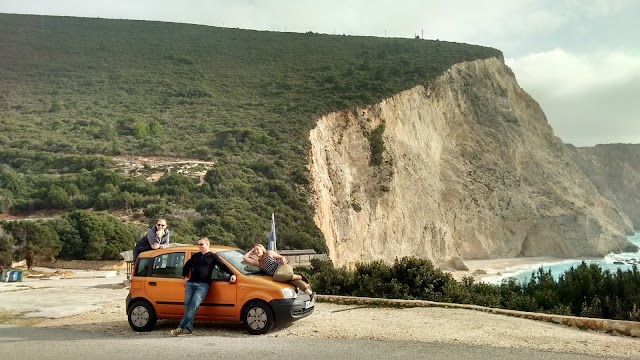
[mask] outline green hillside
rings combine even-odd
[[[503,56],[498,50],[481,46],[429,40],[267,32],[156,22],[0,14],[0,212],[19,213],[43,209],[65,212],[75,209],[107,210],[111,212],[145,210],[138,220],[151,221],[157,216],[166,216],[178,239],[191,241],[196,236],[209,235],[214,241],[248,247],[251,243],[265,239],[271,213],[276,212],[280,247],[325,249],[322,236],[312,221],[312,211],[307,200],[309,177],[307,168],[308,134],[319,115],[372,103],[405,89],[429,82],[457,62]],[[196,186],[197,180],[174,172],[155,183],[117,172],[108,156],[122,154],[185,157],[216,161],[216,166],[206,174],[204,186]]]

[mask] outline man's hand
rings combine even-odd
[[[151,247],[152,249],[156,249],[160,248],[160,244],[156,243],[152,244]]]
[[[231,283],[235,283],[237,279],[235,274],[233,275],[231,275],[229,282]]]
[[[183,287],[186,287],[186,283],[187,283],[189,279],[185,277],[183,277],[181,282]]]

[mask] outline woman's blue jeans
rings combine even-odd
[[[204,299],[209,289],[209,284],[207,283],[194,282],[188,281],[185,286],[184,311],[184,315],[179,324],[179,328],[185,329],[192,333],[193,330],[193,321],[198,308]]]

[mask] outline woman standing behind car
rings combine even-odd
[[[245,254],[243,260],[247,263],[256,266],[265,273],[272,276],[275,281],[282,282],[288,282],[294,285],[308,295],[313,297],[313,293],[310,287],[306,282],[302,280],[302,276],[294,273],[291,265],[289,265],[285,257],[273,251],[267,250],[262,244],[256,244],[250,251]]]
[[[165,219],[158,219],[155,225],[149,229],[148,233],[137,242],[134,248],[134,263],[141,252],[142,252],[154,249],[165,248],[169,245],[170,232],[167,228],[167,223]]]

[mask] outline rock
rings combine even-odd
[[[459,257],[452,257],[452,258],[438,264],[438,267],[444,269],[462,271],[468,271],[469,269],[464,263],[462,259]]]
[[[614,204],[629,220],[630,227],[640,230],[640,196],[638,196],[638,180],[640,176],[640,144],[604,144],[591,147],[575,147],[571,145],[567,145],[572,158],[602,195]],[[620,250],[624,252],[633,252],[638,251],[628,247]],[[627,234],[631,235],[635,232],[630,228]]]
[[[629,220],[601,195],[572,159],[569,150],[554,134],[537,102],[519,87],[510,69],[498,58],[457,64],[426,87],[418,86],[368,107],[329,114],[320,118],[310,134],[311,151],[310,164],[315,211],[314,220],[324,235],[331,258],[336,266],[351,266],[360,261],[382,260],[390,262],[399,257],[414,256],[430,259],[436,263],[457,257],[469,260],[478,259],[553,256],[559,257],[602,256],[630,245],[624,234],[630,230]],[[372,138],[382,150],[380,163],[372,166]]]
[[[13,268],[26,268],[27,266],[26,260],[21,260],[16,262],[12,262],[10,267]]]
[[[462,259],[458,257],[453,257],[451,260],[453,264],[455,269],[458,270],[464,271],[468,271],[469,269],[464,263]]]

